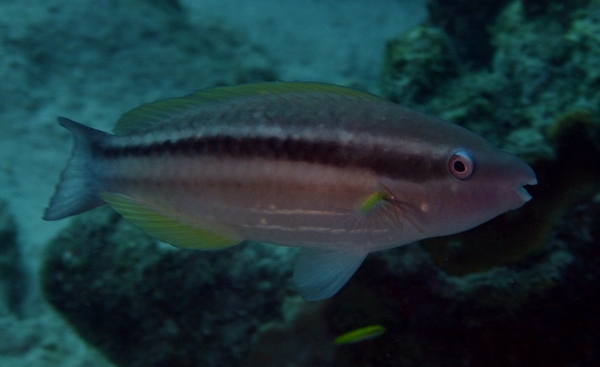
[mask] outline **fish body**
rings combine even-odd
[[[64,118],[58,121],[75,135],[75,148],[45,215],[45,220],[57,220],[108,203],[126,219],[160,240],[185,248],[220,249],[248,240],[303,248],[294,272],[294,279],[302,296],[309,300],[323,299],[335,294],[350,278],[369,252],[392,248],[425,238],[456,233],[473,227],[509,210],[518,208],[531,198],[522,186],[536,183],[535,175],[528,165],[516,157],[494,147],[483,138],[457,125],[410,110],[376,96],[333,85],[314,83],[263,83],[204,90],[188,96],[143,105],[125,114],[117,123],[113,136]]]

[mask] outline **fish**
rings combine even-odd
[[[245,241],[260,242],[301,248],[291,276],[301,296],[309,301],[329,298],[347,283],[369,253],[397,247],[426,238],[452,234],[470,229],[507,211],[519,208],[532,198],[523,186],[537,184],[535,172],[521,159],[497,148],[481,136],[448,121],[417,112],[375,95],[336,85],[310,82],[271,82],[205,89],[186,96],[149,103],[133,109],[117,120],[112,135],[60,116],[57,121],[74,135],[74,148],[43,217],[47,221],[62,219],[107,204],[127,220],[158,240],[186,249],[219,250]]]
[[[334,345],[341,345],[354,343],[372,339],[381,336],[386,330],[385,326],[378,324],[366,326],[345,333],[340,335],[334,339]]]

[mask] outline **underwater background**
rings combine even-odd
[[[0,0],[0,8],[0,322],[0,366],[595,366],[600,365],[600,126],[600,0],[396,0],[287,0],[95,0]],[[251,242],[218,252],[178,250],[147,237],[106,207],[67,220],[45,223],[41,218],[73,143],[68,133],[55,122],[60,115],[109,132],[119,116],[142,103],[182,95],[207,87],[276,80],[320,81],[354,87],[460,124],[526,160],[537,173],[539,185],[528,189],[534,199],[523,207],[463,234],[433,239],[370,255],[349,283],[330,300],[308,303],[299,298],[290,278],[296,250]],[[370,339],[336,346],[334,339],[348,331],[379,324],[386,330]]]

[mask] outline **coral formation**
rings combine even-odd
[[[542,365],[547,366],[594,365],[599,356],[600,322],[593,311],[600,307],[600,295],[597,285],[600,281],[600,249],[596,246],[600,239],[600,204],[587,202],[571,210],[555,230],[549,245],[527,260],[511,266],[499,267],[483,273],[457,277],[446,275],[418,245],[382,252],[368,259],[352,281],[328,306],[325,313],[336,333],[345,330],[340,320],[353,320],[355,326],[364,318],[377,319],[388,331],[375,340],[340,348],[334,366],[394,365],[400,363],[404,366],[509,366]]]
[[[510,0],[491,0],[486,2],[484,7],[476,1],[464,0],[427,0],[427,6],[430,16],[430,23],[440,28],[449,36],[458,56],[462,59],[466,61],[472,66],[478,67],[487,64],[493,56],[494,50],[490,42],[491,35],[488,25],[493,22],[498,13],[506,4]]]
[[[158,245],[110,211],[102,210],[82,216],[52,243],[45,263],[43,281],[47,298],[69,320],[85,339],[95,345],[119,365],[221,365],[269,365],[268,362],[295,361],[297,366],[319,366],[388,365],[399,361],[408,366],[486,366],[529,365],[537,360],[547,366],[588,365],[597,358],[600,326],[593,310],[600,306],[600,295],[594,286],[600,279],[600,251],[595,245],[600,238],[600,203],[586,203],[569,212],[552,237],[551,244],[528,261],[478,274],[459,277],[446,275],[417,244],[379,253],[369,257],[353,279],[336,297],[324,303],[308,304],[294,296],[288,282],[291,252],[271,252],[282,248],[254,245],[214,253],[184,251]],[[355,344],[333,347],[333,336],[354,328],[375,323],[384,325],[387,330],[380,338]]]
[[[282,319],[269,322],[261,326],[258,330],[250,353],[241,366],[246,367],[269,367],[292,366],[330,366],[334,359],[334,350],[333,337],[329,329],[329,321],[325,316],[323,309],[326,302],[316,303],[308,303],[298,296],[285,298],[282,307]]]
[[[527,16],[521,2],[515,1],[506,5],[485,28],[493,30],[489,43],[494,49],[493,56],[487,64],[477,67],[469,66],[468,54],[460,56],[454,47],[457,41],[447,34],[450,55],[438,52],[435,47],[429,55],[421,56],[421,51],[414,52],[420,57],[429,60],[427,65],[447,65],[443,74],[457,77],[432,78],[429,84],[429,98],[425,100],[404,98],[400,90],[395,90],[396,78],[411,78],[411,70],[404,70],[401,66],[407,64],[397,59],[404,54],[409,62],[413,56],[407,49],[413,48],[422,49],[420,45],[433,43],[430,35],[440,33],[436,25],[424,25],[433,30],[406,34],[390,41],[386,50],[386,59],[382,75],[382,88],[383,94],[410,107],[433,114],[457,123],[485,136],[504,149],[521,155],[529,162],[554,155],[553,146],[544,135],[544,130],[561,116],[573,110],[584,109],[597,113],[600,90],[597,86],[598,74],[595,67],[600,59],[600,39],[596,36],[600,30],[600,23],[595,20],[593,4],[588,7],[572,7],[570,13],[559,16],[555,13]],[[457,57],[458,69],[443,61],[449,57]]]
[[[386,61],[382,75],[383,88],[387,93],[387,97],[401,104],[413,102],[423,102],[431,98],[438,88],[438,84],[449,81],[458,75],[458,58],[454,53],[446,34],[437,28],[420,26],[408,32],[402,37],[389,41],[386,46]]]
[[[257,244],[243,245],[217,252],[179,250],[151,239],[106,207],[76,218],[68,229],[50,243],[42,273],[42,284],[47,300],[66,317],[84,339],[95,345],[115,364],[125,366],[219,366],[239,364],[248,352],[253,333],[259,326],[279,317],[279,303],[293,288],[290,280],[293,249]]]

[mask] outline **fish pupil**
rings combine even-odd
[[[463,162],[459,161],[455,161],[453,167],[455,171],[460,173],[465,172],[466,168],[465,164]]]

